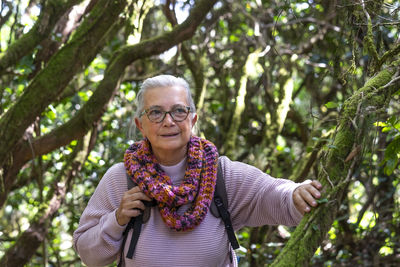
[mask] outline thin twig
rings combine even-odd
[[[346,179],[342,182],[346,183],[350,181],[351,179],[351,177],[353,173],[355,165],[357,161],[356,158],[354,158],[350,167],[347,174]]]
[[[322,163],[320,163],[321,165],[322,170],[323,170],[326,175],[326,178],[329,183],[333,189],[334,187],[334,185],[330,178],[328,173],[325,169]]]
[[[380,88],[381,89],[385,89],[391,85],[395,82],[399,80],[400,80],[400,76],[398,76],[396,77],[389,82],[387,84]]]

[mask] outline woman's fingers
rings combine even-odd
[[[116,212],[116,217],[117,221],[120,225],[124,225],[128,223],[131,217],[135,217],[139,215],[145,208],[143,201],[151,201],[151,199],[142,192],[138,186],[136,186],[124,193],[123,197],[122,197],[120,205]]]
[[[125,202],[124,206],[123,204],[123,209],[128,210],[135,209],[144,210],[145,208],[145,207],[144,203],[140,200],[133,200],[135,201],[131,201]]]
[[[322,191],[322,184],[317,180],[312,180],[312,182],[310,183],[318,192],[318,194],[321,189]]]
[[[124,210],[121,212],[121,216],[126,217],[127,220],[123,222],[126,222],[122,224],[121,225],[127,224],[125,223],[129,222],[130,218],[132,217],[136,217],[140,215],[142,211],[138,209],[133,209],[129,210]],[[121,219],[123,219],[122,217]]]
[[[311,210],[311,207],[315,207],[318,205],[316,199],[319,199],[321,196],[320,190],[322,189],[322,185],[316,180],[313,180],[312,182],[308,184],[304,184],[296,188],[296,189],[293,194],[293,200],[296,207],[302,214]]]
[[[309,212],[310,210],[310,208],[304,200],[300,192],[301,190],[301,188],[299,187],[294,191],[293,196],[293,200],[296,207],[300,212],[304,215],[305,212]]]
[[[140,191],[136,192],[126,191],[128,192],[124,193],[123,200],[128,201],[142,200],[143,201],[151,201],[151,199],[146,195],[142,192]]]
[[[129,190],[125,192],[124,196],[126,195],[130,195],[130,196],[134,195],[138,197],[142,200],[148,201],[152,201],[151,200],[147,195],[146,197],[146,194],[141,191],[140,192],[140,187],[138,186],[136,186],[134,187]]]

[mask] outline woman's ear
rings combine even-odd
[[[142,124],[140,119],[136,117],[135,120],[135,124],[137,128],[142,134],[143,138],[144,138],[146,137],[144,131]]]
[[[192,128],[193,128],[197,121],[197,113],[193,113],[193,117],[191,121],[192,123]]]

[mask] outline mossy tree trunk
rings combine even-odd
[[[308,266],[311,258],[331,227],[341,203],[342,197],[346,192],[347,186],[351,180],[352,174],[360,158],[359,156],[369,145],[365,141],[368,132],[373,126],[377,113],[383,111],[391,95],[390,86],[388,86],[392,80],[399,66],[398,62],[383,70],[366,82],[364,86],[358,90],[349,98],[345,102],[339,120],[333,143],[322,158],[319,164],[318,168],[320,180],[324,187],[323,203],[311,213],[305,216],[292,235],[287,244],[273,263],[272,266]]]
[[[248,79],[254,70],[254,66],[256,65],[258,60],[258,56],[262,49],[258,48],[253,52],[248,55],[246,62],[244,66],[242,75],[240,79],[239,89],[236,96],[235,103],[235,107],[233,111],[233,115],[229,129],[226,135],[226,141],[224,147],[224,152],[228,157],[235,158],[235,153],[234,153],[237,140],[237,136],[238,132],[241,122],[241,117],[243,112],[245,108],[245,98],[247,91],[247,85]]]
[[[50,0],[44,2],[43,10],[35,24],[30,31],[25,34],[20,38],[13,43],[5,52],[0,54],[0,75],[9,67],[14,65],[24,56],[28,54],[48,36],[53,28],[59,20],[61,16],[65,14],[72,6],[78,3],[82,2],[82,0],[65,1],[55,0]]]

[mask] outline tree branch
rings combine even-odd
[[[44,39],[49,35],[61,16],[65,13],[64,12],[74,5],[82,1],[83,0],[63,1],[59,1],[53,0],[51,1],[46,1],[41,13],[38,19],[35,24],[28,33],[24,34],[23,36],[12,43],[4,53],[0,55],[0,74],[3,74],[6,69],[14,65],[24,56],[28,54]]]

